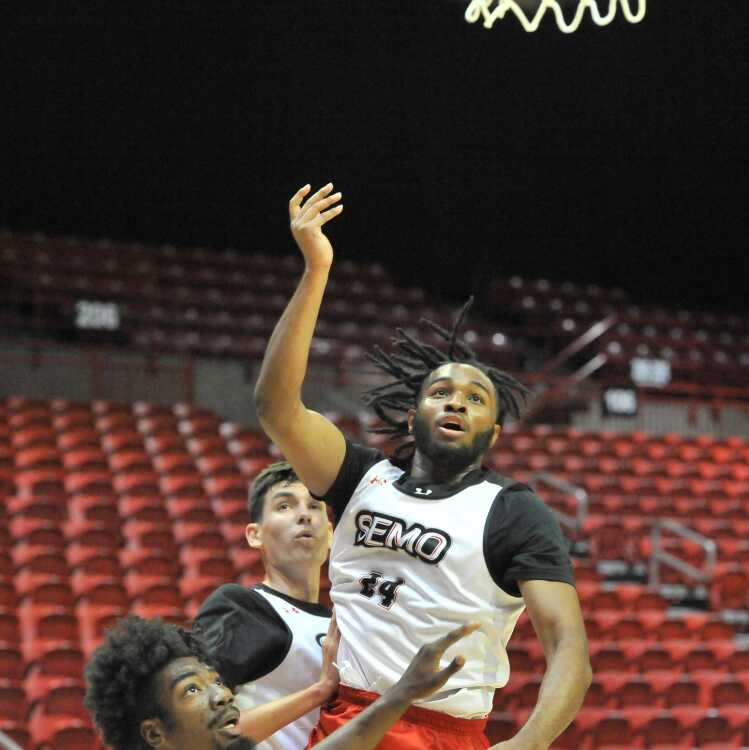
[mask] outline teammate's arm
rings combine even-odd
[[[529,580],[518,583],[534,628],[543,646],[547,665],[536,705],[522,729],[511,739],[493,746],[490,750],[547,750],[555,739],[571,722],[579,710],[592,679],[592,672],[589,659],[587,639],[577,594],[574,587],[566,583],[540,580]]]
[[[255,404],[258,416],[265,431],[278,446],[305,485],[316,495],[322,495],[330,488],[337,476],[345,455],[345,440],[338,428],[321,415],[306,408],[301,399],[301,389],[307,369],[309,350],[333,258],[333,248],[322,230],[323,225],[342,212],[341,193],[332,193],[333,187],[331,182],[302,202],[311,190],[309,184],[296,192],[289,202],[289,209],[292,234],[304,258],[305,268],[296,290],[275,328],[268,344],[255,390]]]
[[[239,728],[241,733],[257,742],[262,741],[287,725],[295,721],[332,698],[336,691],[339,683],[338,670],[334,663],[340,639],[334,612],[327,634],[323,642],[323,658],[320,679],[309,687],[266,704],[242,711],[239,720]]]
[[[315,746],[315,750],[373,750],[391,726],[399,719],[414,700],[428,696],[440,688],[454,674],[462,668],[464,661],[463,656],[456,656],[445,669],[439,670],[439,661],[448,647],[477,629],[478,625],[470,624],[457,629],[435,642],[421,647],[408,668],[397,683],[384,692],[382,696],[356,717]]]

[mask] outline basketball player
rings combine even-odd
[[[482,629],[466,640],[466,668],[438,693],[422,701],[381,742],[381,750],[402,749],[404,732],[411,748],[473,748],[489,746],[483,731],[495,688],[505,685],[510,674],[506,645],[521,611],[526,607],[545,652],[547,665],[536,707],[516,736],[496,748],[545,750],[577,713],[592,678],[585,633],[566,544],[551,511],[529,488],[482,468],[482,461],[499,436],[505,414],[517,415],[526,390],[514,379],[478,361],[458,335],[462,315],[451,332],[427,322],[430,329],[448,342],[443,351],[401,331],[394,356],[377,349],[372,359],[392,380],[365,396],[392,436],[413,439],[391,460],[375,450],[351,443],[331,422],[303,405],[301,394],[310,345],[333,258],[333,250],[321,227],[342,212],[341,195],[329,184],[309,197],[308,185],[290,199],[291,232],[306,262],[302,278],[270,339],[255,392],[256,409],[264,427],[314,495],[325,496],[337,519],[330,561],[331,592],[342,636],[338,659],[341,685],[332,711],[323,711],[312,741],[318,741],[397,681],[419,646],[465,619],[480,621]]]
[[[251,721],[253,736],[257,741],[269,738],[259,746],[265,750],[303,750],[319,715],[319,706],[330,698],[337,687],[337,672],[333,681],[321,671],[322,659],[321,643],[330,623],[331,612],[319,603],[320,569],[328,554],[332,531],[324,502],[312,497],[288,463],[278,462],[264,469],[254,481],[249,494],[249,519],[246,535],[249,546],[260,551],[265,572],[264,581],[249,589],[234,583],[223,585],[211,594],[201,607],[195,620],[195,629],[200,633],[221,673],[236,693],[235,703],[243,712],[242,725]],[[246,720],[248,709],[254,709]]]
[[[146,620],[132,616],[123,619],[108,633],[104,644],[95,651],[85,671],[87,686],[85,704],[108,747],[117,750],[252,750],[256,743],[239,733],[239,713],[230,689],[223,684],[200,639],[188,631],[160,620]],[[439,661],[447,648],[472,631],[475,626],[463,626],[421,651],[400,681],[366,712],[320,745],[321,750],[371,750],[390,726],[415,698],[422,697],[437,689],[462,667],[462,657],[457,657],[439,672]],[[335,634],[329,634],[329,643],[335,642]]]

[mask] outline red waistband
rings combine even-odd
[[[416,706],[410,706],[403,715],[401,719],[417,724],[433,727],[437,729],[458,733],[474,733],[479,734],[483,733],[489,717],[478,719],[470,719],[451,716],[447,714]],[[379,698],[379,694],[356,689],[341,684],[338,689],[338,698],[361,705],[369,705]]]

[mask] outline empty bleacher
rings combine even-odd
[[[96,742],[82,703],[82,667],[107,627],[127,611],[186,623],[209,591],[224,581],[257,582],[260,572],[258,555],[244,541],[246,485],[273,457],[263,435],[186,404],[165,407],[141,402],[130,405],[101,401],[88,403],[8,397],[0,405],[0,728],[29,748],[95,748]],[[583,433],[570,429],[539,427],[504,435],[490,458],[497,470],[526,480],[542,469],[588,489],[590,513],[575,539],[578,586],[586,617],[595,680],[580,716],[554,746],[561,748],[732,748],[746,742],[749,653],[743,633],[749,604],[746,572],[749,444],[745,440]],[[637,572],[648,559],[649,532],[654,518],[674,517],[716,541],[719,561],[703,598],[696,597],[693,582],[666,570],[663,589],[650,590]],[[533,706],[544,666],[543,654],[525,615],[510,643],[512,674],[509,686],[497,693],[490,731],[498,739],[518,726]],[[699,551],[675,538],[673,551],[700,566]],[[570,512],[565,496],[543,492],[552,505]]]

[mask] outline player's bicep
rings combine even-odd
[[[345,457],[346,447],[344,434],[329,420],[317,412],[308,409],[301,404],[284,422],[260,420],[264,429],[294,469],[301,480],[313,494],[322,496],[330,489],[338,475]]]
[[[547,657],[562,640],[573,639],[587,648],[587,641],[583,619],[578,596],[574,587],[568,583],[535,579],[518,581],[519,588],[534,628],[542,644]]]

